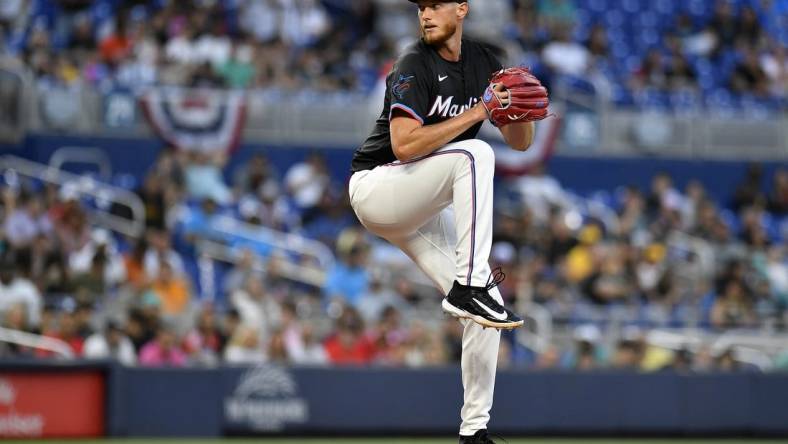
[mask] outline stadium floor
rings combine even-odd
[[[56,442],[71,444],[105,444],[109,443],[128,444],[251,444],[342,444],[346,443],[357,444],[443,444],[456,443],[456,438],[396,438],[392,439],[382,438],[332,438],[328,439],[316,438],[306,438],[302,439],[294,438],[280,439],[274,438],[244,439],[184,439],[149,438],[145,439],[116,439],[94,440],[45,440],[3,441],[4,444],[48,444]],[[779,443],[788,444],[788,439],[737,439],[733,438],[715,439],[644,439],[630,438],[626,439],[608,438],[595,438],[591,439],[577,438],[562,439],[552,438],[511,438],[501,443],[514,444],[599,444],[607,443],[618,444],[709,444],[717,443],[736,444],[754,444]]]

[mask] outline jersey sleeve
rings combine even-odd
[[[423,59],[415,54],[410,54],[398,61],[390,75],[389,84],[389,96],[390,104],[389,121],[393,116],[395,110],[401,110],[424,125],[424,118],[428,111],[430,95],[430,84],[428,78],[428,70]]]

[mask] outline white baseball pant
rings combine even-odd
[[[490,273],[488,261],[492,239],[493,182],[495,163],[493,150],[486,142],[473,139],[450,144],[423,157],[405,162],[396,162],[352,174],[349,185],[351,204],[361,223],[370,231],[397,246],[412,259],[445,296],[449,293],[455,279],[463,285],[484,286]],[[463,319],[464,328],[461,362],[464,402],[461,413],[460,435],[472,435],[478,430],[486,428],[492,406],[500,333],[494,329],[484,329],[473,321]],[[489,294],[500,303],[504,303],[496,287]]]

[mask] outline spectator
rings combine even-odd
[[[669,371],[686,374],[692,371],[692,354],[687,348],[683,348],[673,353],[673,357],[671,363],[663,368]]]
[[[736,67],[731,77],[730,84],[731,89],[738,93],[748,93],[763,97],[768,96],[770,84],[769,79],[761,66],[757,53],[753,50],[748,48],[743,51],[742,60]]]
[[[733,3],[726,0],[717,0],[712,16],[708,24],[709,29],[713,32],[715,39],[715,44],[714,55],[717,56],[724,49],[732,46],[736,37],[737,30],[739,26],[736,20]]]
[[[291,43],[297,46],[311,46],[318,42],[320,38],[326,34],[330,28],[329,18],[323,5],[315,0],[301,0],[297,2],[282,3],[282,12],[280,26],[280,36],[283,41]]]
[[[166,231],[152,230],[147,233],[147,241],[148,247],[145,253],[143,260],[145,275],[152,278],[158,276],[158,272],[165,261],[168,264],[173,273],[181,276],[184,272],[183,260],[178,252],[172,249],[169,235]]]
[[[762,39],[762,28],[755,10],[750,5],[743,5],[738,15],[739,17],[734,35],[734,41],[737,46],[747,46],[753,48],[758,48]]]
[[[267,358],[264,346],[260,341],[261,332],[252,326],[241,325],[236,330],[229,342],[224,355],[226,362],[233,364],[258,364],[266,362]]]
[[[280,325],[282,316],[281,309],[279,303],[268,294],[265,284],[259,275],[253,274],[246,279],[244,287],[237,290],[232,293],[231,298],[232,305],[237,311],[243,324],[249,326],[254,326],[261,329],[260,333],[263,334]]]
[[[277,187],[278,181],[276,175],[276,171],[266,156],[258,152],[253,154],[251,158],[235,171],[234,176],[234,183],[237,194],[241,195],[250,194],[254,194],[267,185],[272,184]]]
[[[390,307],[400,310],[404,309],[406,304],[399,295],[390,288],[384,284],[381,273],[373,271],[370,275],[369,288],[360,298],[356,306],[366,323],[379,319],[383,312]]]
[[[194,50],[198,59],[202,62],[208,62],[214,68],[224,65],[229,60],[232,54],[232,44],[224,29],[224,26],[219,19],[213,19],[213,23],[209,25],[210,31],[198,37],[195,43]]]
[[[740,364],[736,359],[734,349],[728,348],[718,355],[715,361],[716,370],[724,372],[732,372],[736,371],[740,369]]]
[[[42,335],[53,338],[64,342],[71,350],[75,357],[82,356],[85,339],[79,335],[77,320],[73,306],[61,312],[58,316],[56,330],[43,330]],[[48,350],[39,349],[35,355],[39,357],[50,357],[55,354]]]
[[[277,39],[279,27],[281,22],[281,8],[276,0],[249,0],[242,3],[239,15],[241,29],[251,34],[260,42],[270,42]]]
[[[639,370],[642,357],[642,347],[637,341],[626,339],[618,342],[612,360],[612,365],[614,369],[633,371]]]
[[[179,346],[176,334],[173,328],[163,323],[159,328],[155,338],[140,349],[139,360],[140,365],[150,367],[183,367],[188,363],[187,356]]]
[[[442,344],[426,327],[423,323],[418,321],[413,323],[410,327],[404,359],[405,364],[410,367],[437,366],[446,362],[445,351]]]
[[[122,13],[115,17],[115,27],[112,33],[100,42],[99,47],[101,56],[104,62],[112,66],[118,66],[131,52],[133,43],[127,30],[127,19]]]
[[[381,313],[379,319],[376,319],[377,328],[371,333],[371,339],[375,345],[375,361],[380,364],[400,366],[406,363],[408,356],[408,345],[405,341],[416,339],[423,342],[424,338],[419,337],[415,338],[409,338],[409,334],[413,331],[404,328],[401,324],[401,314],[395,307],[387,306]],[[416,364],[412,361],[418,357],[411,356],[411,363]],[[424,336],[420,334],[416,336]]]
[[[289,195],[294,199],[296,203],[303,211],[307,212],[313,209],[317,205],[324,194],[329,183],[329,177],[327,173],[327,167],[322,156],[316,153],[311,153],[304,162],[297,163],[290,168],[285,176],[284,181]]]
[[[565,28],[576,23],[576,18],[577,12],[573,0],[539,0],[538,9],[537,11],[545,26],[552,30],[556,28]]]
[[[60,190],[60,194],[61,202],[49,210],[54,223],[57,240],[64,254],[69,255],[83,247],[86,243],[90,241],[91,232],[84,209],[76,199],[77,191],[67,185]]]
[[[599,360],[599,352],[597,346],[601,334],[598,328],[593,325],[584,325],[577,328],[574,333],[575,341],[575,348],[566,356],[562,358],[563,366],[561,367],[584,371],[594,370],[600,366]]]
[[[226,161],[225,153],[215,152],[211,153],[197,152],[190,155],[191,160],[185,168],[185,183],[187,192],[190,197],[196,199],[201,199],[208,198],[221,205],[229,203],[232,198],[232,194],[230,189],[225,183],[222,174],[222,168]],[[206,67],[207,72],[211,72],[210,67]]]
[[[695,55],[704,57],[708,57],[718,44],[718,39],[716,31],[708,24],[701,30],[696,30],[692,18],[688,13],[684,12],[677,15],[674,26],[674,30],[681,43],[681,49],[689,55]]]
[[[587,72],[590,66],[591,56],[589,49],[571,39],[571,29],[568,25],[557,28],[554,38],[543,48],[542,57],[546,65],[554,72],[558,74],[580,77]]]
[[[632,284],[630,279],[626,272],[620,251],[616,250],[612,250],[603,260],[600,271],[590,277],[586,285],[589,297],[594,302],[598,304],[606,304],[618,302],[624,302],[630,299],[632,295]]]
[[[591,31],[585,45],[591,57],[601,60],[607,59],[609,56],[609,44],[605,28],[599,24],[595,24]]]
[[[769,90],[774,97],[785,98],[788,91],[788,52],[783,46],[775,44],[771,49],[763,54],[760,59],[761,68],[767,76],[769,81]]]
[[[783,215],[788,214],[788,169],[784,168],[779,168],[774,174],[772,187],[769,193],[768,200],[768,206],[770,211],[778,215]]]
[[[195,328],[185,336],[183,343],[183,349],[189,357],[190,362],[210,366],[215,365],[219,362],[225,339],[219,331],[213,306],[209,305],[204,305],[198,316]]]
[[[294,364],[303,365],[321,366],[327,364],[329,360],[327,353],[323,346],[319,341],[313,329],[310,325],[305,325],[301,330],[301,345],[297,350],[286,342],[288,346],[288,353]],[[284,339],[287,341],[287,337]]]
[[[634,89],[651,88],[664,89],[667,85],[667,81],[663,59],[661,52],[657,49],[650,49],[647,53],[641,65],[634,73],[632,81],[632,86]]]
[[[761,185],[763,178],[763,169],[761,165],[756,163],[748,165],[745,179],[737,185],[734,194],[734,198],[732,204],[733,209],[738,211],[749,205],[765,202],[765,197],[761,190]]]
[[[124,256],[123,260],[127,282],[131,285],[132,289],[140,291],[147,286],[149,282],[149,278],[146,273],[144,263],[145,254],[148,247],[144,237],[136,241],[131,251],[127,252]]]
[[[163,182],[164,178],[157,174],[148,174],[145,179],[141,188],[136,192],[144,204],[145,214],[145,224],[148,229],[162,230],[166,229],[167,203]]]
[[[21,194],[18,199],[15,199],[12,193],[4,193],[5,207],[8,213],[3,226],[6,238],[14,248],[22,248],[30,245],[37,236],[42,235],[48,236],[52,232],[53,228],[52,222],[47,214],[43,212],[42,204],[36,196],[25,194]]]
[[[191,292],[187,281],[180,276],[175,274],[170,264],[166,261],[162,261],[160,265],[158,276],[154,280],[151,287],[161,301],[163,314],[167,316],[177,316],[186,314],[191,302]]]
[[[10,258],[5,258],[0,267],[0,313],[6,313],[13,307],[19,305],[24,307],[26,314],[25,318],[28,324],[27,328],[35,327],[39,326],[43,307],[43,300],[39,291],[33,283],[28,279],[18,274],[18,268],[16,263]]]
[[[361,297],[367,291],[369,278],[367,268],[367,262],[368,248],[364,245],[359,244],[351,247],[349,252],[340,260],[328,272],[324,286],[323,293],[329,298],[339,298],[355,306],[358,304]]]
[[[188,65],[197,63],[199,56],[196,47],[196,34],[194,30],[189,24],[180,28],[174,36],[168,40],[164,50],[165,56],[169,61],[178,63],[182,65]]]
[[[27,320],[26,315],[27,312],[23,304],[19,304],[8,307],[6,310],[0,312],[1,327],[18,331],[30,331],[31,329]],[[0,342],[0,358],[25,357],[29,357],[33,356],[33,350],[19,344]]]
[[[711,313],[711,322],[714,327],[719,328],[731,328],[752,326],[755,321],[755,316],[752,303],[743,285],[739,282],[735,280],[730,280],[724,285],[722,294],[715,300]]]
[[[694,70],[685,56],[679,52],[670,57],[665,73],[666,84],[669,90],[674,91],[684,89],[697,89],[697,76]]]
[[[126,269],[122,257],[117,250],[117,247],[109,232],[103,229],[97,229],[92,231],[90,240],[77,251],[72,252],[69,258],[69,267],[72,274],[76,275],[93,273],[96,279],[100,281],[100,287],[93,288],[98,294],[102,294],[106,288],[114,287],[126,279]]]
[[[254,49],[251,45],[245,44],[233,43],[232,57],[217,67],[218,73],[222,76],[225,85],[234,89],[250,87],[256,75],[256,69],[253,63]]]
[[[364,328],[362,320],[358,312],[348,306],[342,313],[336,322],[336,327],[334,333],[325,341],[324,346],[330,362],[336,365],[362,365],[370,363],[374,357],[375,351],[372,343],[363,333]]]
[[[88,337],[84,344],[83,351],[85,358],[94,359],[111,359],[129,367],[136,363],[136,355],[134,347],[131,341],[125,334],[123,330],[117,322],[110,321],[106,326],[103,332],[98,332]]]
[[[786,260],[784,247],[774,246],[768,250],[767,257],[767,261],[764,267],[764,272],[769,283],[773,302],[781,312],[788,310],[788,262]]]

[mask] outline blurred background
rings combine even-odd
[[[343,433],[381,431],[449,433],[459,420],[461,325],[440,312],[441,296],[403,253],[365,232],[348,205],[349,160],[382,110],[383,80],[399,51],[417,38],[417,8],[403,0],[1,0],[0,5],[0,370],[1,436],[194,435],[296,431]],[[538,123],[536,144],[525,155],[504,149],[492,126],[481,135],[498,147],[493,262],[508,274],[500,288],[507,304],[526,316],[526,328],[504,334],[499,357],[499,428],[516,432],[668,432],[788,433],[784,406],[788,360],[788,4],[784,0],[472,0],[466,34],[496,46],[505,65],[529,65],[550,91],[555,117]],[[58,406],[41,391],[62,390],[53,377],[72,377],[94,396],[93,429],[60,429],[45,420],[38,428],[21,414],[23,393]],[[449,397],[420,401],[435,418],[405,407],[414,391],[441,391]],[[326,401],[332,385],[364,400],[341,407]],[[406,404],[380,405],[354,388],[360,385]],[[518,408],[543,413],[518,419]],[[593,396],[616,398],[600,408]],[[201,396],[189,383],[211,388]]]

